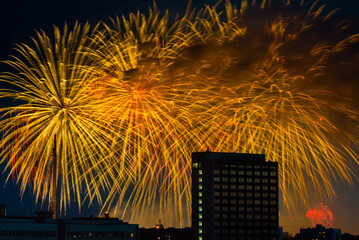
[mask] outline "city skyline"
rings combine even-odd
[[[294,229],[299,223],[300,227],[306,227],[300,224],[308,223],[309,221],[305,216],[307,210],[322,202],[327,205],[333,210],[336,220],[334,220],[334,226],[338,228],[342,228],[344,234],[346,226],[350,226],[351,231],[356,230],[359,224],[355,225],[355,221],[352,220],[359,211],[356,207],[355,203],[359,198],[359,190],[358,192],[359,185],[357,180],[354,180],[354,187],[351,191],[348,186],[340,182],[339,184],[334,184],[334,190],[336,194],[332,201],[330,198],[326,199],[312,194],[310,199],[306,199],[311,203],[306,206],[296,206],[295,210],[300,213],[294,213],[294,211],[289,212],[288,214],[282,200],[280,208],[281,209],[280,216],[284,226],[285,232],[287,227],[290,232],[292,228],[287,226],[292,225]],[[62,24],[65,18],[58,12],[55,17],[50,18],[49,13],[46,13],[45,16],[51,19],[55,19],[55,22],[47,23],[47,18],[43,19],[39,17],[35,18],[37,22],[34,25],[38,24],[43,26],[48,25],[44,28],[50,28],[50,25],[55,24]],[[7,186],[5,186],[0,192],[6,194],[7,191],[12,192],[12,191],[17,192],[17,198],[19,198],[19,188],[12,186],[14,181],[15,180],[10,180]],[[84,14],[77,18],[77,13],[73,12],[69,22],[73,22],[79,18],[80,19],[86,18]],[[129,8],[144,8],[148,6],[147,3],[141,3],[140,6],[134,6],[128,2],[126,6]],[[103,15],[108,15],[109,8],[106,13],[96,13],[94,19],[98,18],[102,19]],[[87,9],[81,9],[81,5],[75,5],[75,10],[81,13],[81,10],[85,11]],[[12,202],[16,202],[15,196],[8,199],[9,203],[8,206],[10,207]],[[32,200],[28,189],[25,193],[25,198]],[[95,5],[93,1],[88,7],[87,10],[95,11],[95,8],[89,9]],[[19,39],[14,38],[17,40],[13,42],[17,43],[25,41],[23,37]],[[4,49],[0,49],[7,54],[11,53],[8,48]],[[354,175],[358,175],[358,170],[357,167],[353,169]],[[83,213],[84,212],[88,211],[86,204],[82,208]],[[1,178],[2,186],[6,175],[3,174]],[[315,192],[316,189],[312,189],[308,188],[308,192]],[[6,55],[2,57],[1,61],[7,59]],[[34,35],[30,33],[26,35],[26,37]],[[344,226],[336,226],[337,222]],[[75,202],[72,202],[72,208],[74,208]],[[9,44],[1,44],[4,46],[9,46]],[[32,31],[30,26],[27,31]],[[359,232],[349,232],[352,233],[359,234]],[[159,9],[162,8],[159,2]],[[40,27],[34,26],[37,30]],[[177,5],[171,5],[172,8]],[[67,9],[64,5],[62,8]],[[22,34],[14,34],[18,36]],[[34,209],[30,208],[31,212]],[[344,11],[351,11],[346,9]],[[9,104],[6,101],[5,104]],[[280,226],[282,225],[280,221]]]

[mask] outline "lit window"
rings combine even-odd
[[[200,211],[198,212],[202,212],[202,207],[200,206],[198,210]]]
[[[203,188],[201,184],[200,183],[199,188],[201,190]]]
[[[202,204],[202,199],[199,199],[199,204]]]
[[[202,192],[199,192],[199,197],[202,197]]]
[[[202,226],[202,221],[199,221],[199,226]]]
[[[200,177],[199,180],[199,182],[202,182],[202,177]]]
[[[193,163],[193,168],[198,168],[198,163]]]
[[[199,170],[199,175],[202,175],[203,171],[201,170]]]
[[[202,219],[202,214],[199,214],[199,219]]]

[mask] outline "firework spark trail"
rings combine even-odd
[[[355,137],[359,134],[356,124],[348,124],[353,127],[343,130],[332,115],[344,116],[347,121],[356,123],[359,119],[358,111],[353,106],[351,96],[326,86],[326,80],[330,78],[330,62],[358,41],[359,35],[339,34],[346,28],[338,23],[335,38],[303,40],[311,36],[317,36],[316,28],[325,28],[332,13],[325,15],[322,7],[314,5],[307,11],[305,6],[292,7],[290,3],[274,8],[264,0],[260,7],[252,6],[243,0],[240,10],[227,1],[223,12],[216,7],[207,6],[197,12],[188,10],[185,15],[171,23],[167,12],[162,16],[156,11],[150,10],[148,17],[138,13],[125,17],[112,19],[112,24],[107,24],[90,36],[91,40],[89,44],[73,52],[76,57],[87,59],[84,63],[71,62],[66,65],[68,71],[82,75],[66,79],[75,79],[72,89],[76,92],[75,99],[82,101],[75,106],[82,106],[81,110],[74,112],[82,119],[69,127],[69,134],[84,118],[90,125],[81,125],[90,136],[95,135],[91,140],[87,138],[70,150],[81,159],[70,172],[76,191],[80,193],[80,183],[84,181],[91,199],[102,189],[109,190],[108,198],[104,202],[104,209],[115,204],[123,219],[129,212],[131,220],[146,226],[142,219],[163,219],[171,225],[177,224],[183,226],[190,222],[190,201],[191,152],[209,150],[216,151],[257,153],[265,152],[267,160],[279,162],[280,185],[285,205],[291,209],[298,200],[306,203],[308,183],[312,185],[319,194],[330,198],[336,195],[332,184],[342,179],[351,185],[354,175],[348,157],[357,161]],[[9,114],[15,112],[14,120],[4,119],[1,130],[17,137],[27,120],[30,124],[25,128],[33,135],[36,127],[33,119],[41,113],[41,107],[28,112],[20,107],[3,110]],[[32,73],[25,78],[14,75],[6,75],[5,80],[26,89],[24,84],[36,77],[46,64],[18,68],[15,61],[12,65],[21,73]],[[19,141],[15,145],[10,138],[1,140],[6,156],[10,157],[10,149],[16,149],[19,156],[26,151],[34,155],[35,149],[27,147],[27,142]],[[13,157],[6,163],[14,169],[27,166],[26,158]],[[40,170],[45,173],[48,156],[40,151]],[[18,128],[10,130],[10,121],[23,121]],[[107,157],[102,160],[95,153],[98,147]],[[23,91],[14,91],[13,98],[23,96]],[[56,67],[60,61],[55,57],[50,61]],[[25,56],[33,51],[28,48],[20,53]],[[52,79],[55,67],[44,79]],[[100,138],[109,146],[97,145]],[[28,174],[23,185],[23,190],[30,179]],[[31,89],[31,98],[22,99],[33,104],[32,95]],[[41,61],[45,61],[52,55],[45,55]],[[48,132],[41,130],[46,134],[40,136],[46,140]],[[51,106],[46,97],[45,106]],[[48,185],[44,185],[45,197]],[[336,96],[346,95],[338,100]],[[41,189],[35,188],[38,195]]]
[[[324,203],[320,203],[316,205],[315,206],[313,209],[309,209],[306,215],[306,217],[310,219],[311,221],[312,227],[314,227],[318,224],[320,224],[326,227],[333,227],[333,223],[334,217],[332,212],[327,205],[322,204]]]
[[[84,55],[78,53],[90,44],[89,37],[93,31],[87,23],[83,27],[76,23],[72,31],[65,26],[62,33],[58,28],[54,27],[54,42],[43,32],[38,32],[37,37],[33,39],[33,47],[24,44],[18,45],[16,49],[21,56],[6,62],[18,72],[16,73],[3,73],[0,80],[16,87],[9,89],[1,89],[0,96],[16,100],[15,106],[1,109],[3,115],[0,123],[0,127],[3,137],[0,143],[1,150],[1,163],[6,162],[6,169],[10,169],[9,177],[12,173],[17,173],[17,183],[21,182],[21,195],[27,186],[31,185],[37,201],[41,199],[51,201],[51,189],[52,150],[55,144],[56,154],[59,158],[57,169],[61,178],[56,180],[61,188],[60,209],[70,203],[70,198],[76,198],[80,208],[82,200],[81,194],[83,187],[88,191],[90,199],[95,196],[101,201],[98,187],[91,182],[96,178],[97,171],[101,171],[110,152],[105,142],[109,139],[106,126],[96,113],[95,107],[92,103],[92,96],[89,95],[85,72],[80,69],[87,61]],[[105,178],[99,180],[98,184],[106,184]],[[103,158],[103,162],[99,163],[97,158]],[[55,135],[58,141],[54,143]],[[93,191],[90,193],[90,185]]]

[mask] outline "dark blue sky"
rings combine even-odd
[[[61,1],[37,0],[29,1],[23,0],[15,1],[2,1],[0,9],[0,60],[6,60],[13,51],[14,44],[23,42],[28,44],[35,30],[43,29],[46,31],[51,30],[53,25],[61,27],[66,22],[71,24],[78,20],[83,23],[88,20],[92,23],[96,23],[100,20],[107,21],[109,16],[113,17],[116,15],[126,14],[140,9],[143,12],[147,13],[147,8],[152,5],[152,1],[130,0],[65,0]],[[34,199],[29,191],[25,192],[22,202],[19,197],[19,189],[15,184],[15,180],[10,180],[8,184],[4,186],[6,175],[0,176],[0,203],[8,205],[8,214],[21,215],[19,214],[28,216],[33,214],[34,210],[42,208],[40,203],[34,207]],[[350,191],[347,186],[337,185],[338,198],[331,206],[338,219],[344,224],[344,222],[353,223],[358,222],[359,210],[359,184],[356,182],[354,189]],[[341,6],[340,14],[356,21],[359,19],[359,1],[355,0],[327,0],[321,2],[330,5],[330,8]],[[162,0],[157,2],[159,10],[168,9],[175,11],[184,11],[187,1]],[[88,210],[85,205],[81,214],[88,215],[97,215],[99,209],[95,205]],[[359,222],[356,229],[355,225],[349,228],[345,226],[339,226],[347,231],[359,234]],[[72,207],[68,213],[71,216],[78,215],[78,209],[76,203],[72,202]],[[206,4],[216,3],[214,1],[196,0],[195,6],[202,6]],[[0,70],[5,70],[4,65],[0,64]],[[4,166],[0,166],[1,171]],[[237,4],[238,0],[233,2]]]

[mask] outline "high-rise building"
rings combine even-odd
[[[219,240],[226,239],[230,240],[245,239],[276,240],[277,238],[279,224],[278,213],[278,162],[265,162],[265,155],[261,154],[219,153],[206,151],[208,152],[196,152],[192,154],[192,226],[196,235],[195,239],[202,240]]]

